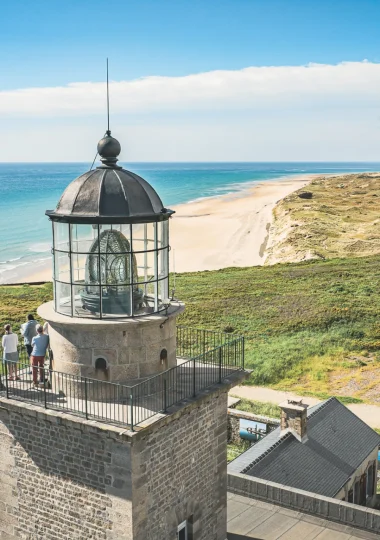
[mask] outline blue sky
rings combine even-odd
[[[311,62],[330,63],[368,59],[376,62],[380,61],[380,2],[376,0],[153,0],[92,1],[15,0],[8,2],[0,28],[1,62],[0,89],[63,84],[73,81],[99,81],[104,79],[104,59],[108,54],[112,63],[112,77],[116,79],[133,78],[151,75],[167,75],[176,76],[218,69],[238,69],[253,65],[299,65]]]
[[[219,71],[236,73],[247,68],[263,66],[304,66],[310,63],[334,65],[344,62],[359,63],[365,60],[372,64],[380,63],[380,0],[185,0],[64,1],[14,0],[2,8],[3,17],[0,22],[0,91],[4,93],[20,89],[63,87],[71,83],[104,81],[105,57],[110,57],[111,78],[117,82],[155,76],[178,79],[191,75]],[[252,104],[245,107],[232,107],[221,100],[219,108],[202,103],[194,106],[192,98],[171,110],[166,104],[152,111],[150,95],[146,109],[143,103],[136,108],[116,106],[114,123],[125,137],[129,137],[132,128],[136,130],[136,148],[129,138],[128,143],[133,149],[130,159],[157,159],[163,153],[154,151],[157,136],[165,146],[165,159],[207,159],[207,152],[197,147],[195,124],[199,121],[200,130],[209,129],[207,140],[222,129],[238,133],[240,124],[247,140],[247,118],[251,116]],[[60,130],[65,138],[70,129],[82,130],[78,135],[87,156],[86,140],[89,134],[101,127],[100,111],[89,109],[86,117],[74,110],[68,101],[68,113],[64,116],[51,106],[46,114],[41,114],[33,96],[30,97],[29,110],[6,104],[15,96],[2,94],[5,109],[0,110],[0,119],[10,131],[9,154],[5,138],[5,161],[15,159],[12,136],[23,133],[21,159],[32,159],[26,147],[27,137],[34,131],[43,137],[48,132],[56,148]],[[325,119],[336,122],[331,130],[335,134],[350,127],[357,132],[359,122],[363,151],[357,152],[357,159],[376,159],[371,144],[365,146],[362,133],[368,132],[368,138],[378,134],[379,102],[359,88],[354,96],[342,99],[348,109],[336,111],[336,99],[331,100],[331,89],[327,90]],[[283,107],[277,98],[272,107],[266,103],[262,108],[260,98],[253,120],[261,130],[263,122],[281,134],[292,117],[298,129],[302,129],[302,120],[309,125],[321,118],[321,106],[313,107],[312,90],[304,90],[310,96],[300,100],[300,109],[286,101]],[[324,151],[313,149],[314,138],[306,152],[303,141],[294,137],[294,143],[300,143],[301,151],[292,153],[291,159],[346,159],[341,145]],[[242,151],[232,150],[230,159],[250,159],[249,144]],[[325,70],[313,84],[321,88],[329,84],[329,70]],[[286,150],[278,139],[272,159],[284,159]],[[67,159],[82,159],[82,153],[66,147]],[[226,77],[219,83],[214,81],[217,103],[219,86],[225,87],[230,79]],[[347,82],[356,79],[353,67],[342,83],[342,92]],[[120,103],[123,91],[130,105],[134,98],[125,88],[120,90]],[[261,151],[251,159],[272,157],[269,151]],[[180,137],[185,125],[189,127],[190,137]],[[367,84],[377,84],[377,75],[370,75]],[[209,158],[218,158],[217,148],[213,148]],[[54,159],[65,158],[63,154],[54,150]],[[228,136],[226,146],[220,150],[220,159],[226,155]],[[44,157],[33,147],[32,151],[38,160]],[[239,102],[241,90],[236,88],[235,103]],[[171,91],[170,79],[166,79],[166,92]],[[367,129],[363,122],[377,119]],[[149,141],[148,147],[140,148],[140,141]],[[366,109],[362,114],[358,112],[358,102]],[[347,118],[347,112],[354,109],[353,118]],[[62,93],[61,102],[70,98]],[[160,125],[165,136],[159,136]],[[271,138],[264,133],[264,140]],[[173,152],[167,151],[174,144]],[[267,118],[262,119],[264,109]]]

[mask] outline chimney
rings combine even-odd
[[[308,405],[302,403],[302,400],[297,401],[293,400],[287,400],[279,404],[281,411],[281,429],[280,436],[281,436],[290,431],[302,444],[308,440],[307,433],[307,409]]]

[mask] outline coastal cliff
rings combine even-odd
[[[313,259],[323,259],[341,257],[359,257],[380,254],[380,173],[362,173],[327,177],[321,177],[314,179],[304,188],[296,191],[282,199],[276,206],[273,212],[273,221],[270,228],[266,252],[265,265],[288,262],[297,262]]]

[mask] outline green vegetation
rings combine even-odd
[[[242,411],[248,412],[273,418],[280,418],[281,414],[281,408],[276,404],[268,402],[261,402],[247,399],[243,398],[239,398],[240,402],[236,405],[236,409]]]
[[[340,259],[276,265],[268,267],[232,268],[210,272],[187,273],[177,275],[177,294],[187,305],[180,322],[184,324],[221,330],[228,329],[246,337],[246,366],[254,370],[249,382],[324,397],[339,395],[372,402],[380,401],[378,390],[380,379],[380,290],[377,285],[380,277],[380,256],[362,258]]]
[[[380,256],[362,258],[340,259],[248,268],[230,268],[218,271],[177,274],[176,296],[186,303],[186,311],[179,319],[180,324],[218,330],[227,330],[246,337],[246,367],[254,370],[248,383],[266,385],[325,398],[332,395],[347,396],[345,403],[366,401],[376,403],[380,402],[379,387],[380,379],[380,289],[378,285],[380,276]],[[52,295],[51,283],[40,286],[0,286],[0,324],[10,322],[16,331],[29,312],[35,313],[39,304],[50,299]]]
[[[0,313],[1,335],[4,325],[8,323],[12,325],[13,332],[18,333],[22,323],[26,321],[28,313],[32,313],[38,320],[37,309],[39,305],[52,299],[52,283],[47,283],[43,285],[30,285],[10,286],[4,285],[0,286]]]
[[[323,178],[316,178],[305,188],[297,191],[284,198],[276,207],[274,213],[274,223],[271,229],[268,246],[266,263],[293,262],[308,259],[322,259],[336,257],[350,257],[369,256],[380,253],[380,221],[379,217],[380,177],[379,173],[363,173]]]
[[[248,441],[242,439],[239,443],[231,443],[227,444],[227,461],[228,463],[235,459],[240,455],[247,450],[248,450],[252,443]]]

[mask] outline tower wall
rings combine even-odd
[[[54,370],[72,375],[86,377],[120,383],[126,383],[132,380],[147,377],[176,366],[176,317],[185,309],[181,303],[173,303],[169,309],[167,315],[147,315],[142,317],[118,320],[98,320],[90,318],[72,318],[56,313],[53,308],[53,302],[38,307],[38,314],[49,323],[50,344],[54,358]],[[98,358],[104,358],[107,364],[107,371],[96,369],[96,363]],[[162,353],[165,349],[167,358],[162,358]]]
[[[76,540],[82,538],[109,540],[176,540],[177,525],[187,519],[195,540],[226,540],[226,429],[227,387],[223,386],[202,395],[166,417],[138,432],[123,432],[121,428],[88,421],[60,413],[1,398],[0,405],[0,537],[6,539]]]

